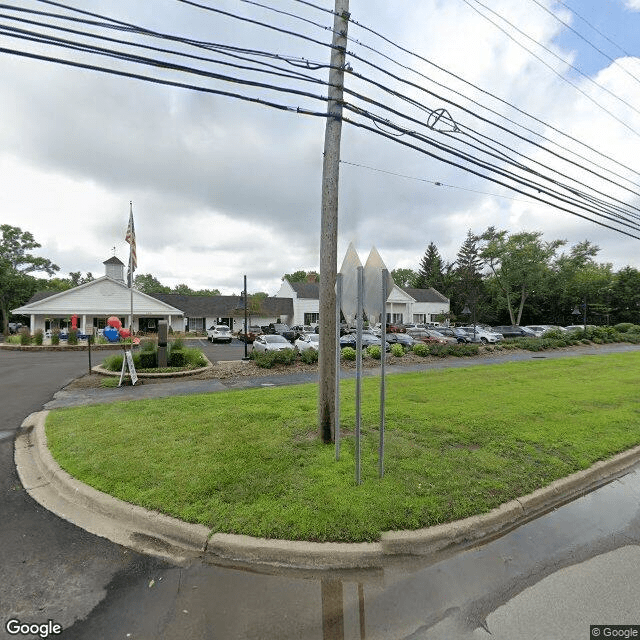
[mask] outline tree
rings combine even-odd
[[[640,324],[640,271],[630,266],[626,266],[615,275],[612,287],[612,304],[614,308],[616,322],[632,322],[636,324]]]
[[[94,280],[94,278],[91,272],[87,272],[86,277],[82,277],[82,273],[80,271],[76,272],[70,272],[69,277],[70,275],[71,286],[74,287],[90,282]]]
[[[506,231],[498,231],[492,226],[476,239],[480,242],[479,256],[490,269],[497,285],[504,296],[511,323],[519,326],[525,303],[530,294],[549,277],[551,263],[558,248],[566,243],[561,240],[542,242],[542,232],[522,232],[508,236]]]
[[[291,274],[285,274],[281,279],[282,281],[287,280],[291,283],[299,282],[302,283],[318,283],[320,279],[319,274],[315,271],[311,271],[307,272],[303,270],[299,270]]]
[[[134,288],[148,295],[155,293],[168,293],[171,291],[170,287],[164,285],[151,274],[137,274],[134,279]]]
[[[419,270],[415,282],[416,288],[433,288],[439,291],[442,291],[444,284],[443,267],[444,269],[443,261],[435,244],[431,241],[421,261]]]
[[[58,266],[45,258],[35,256],[29,252],[42,246],[35,241],[31,233],[3,223],[0,227],[2,236],[0,240],[0,311],[2,315],[2,323],[4,334],[8,333],[8,327],[10,308],[24,303],[33,293],[35,286],[35,277],[28,275],[34,272],[45,272],[51,275],[59,270]]]
[[[452,309],[456,315],[460,315],[464,306],[468,304],[473,307],[473,311],[477,311],[484,288],[482,273],[483,262],[479,255],[478,240],[469,229],[466,238],[458,252],[450,277],[450,288],[456,294]]]
[[[402,288],[408,287],[412,287],[416,286],[415,283],[417,274],[414,270],[407,268],[399,268],[391,271],[391,275],[395,284]]]

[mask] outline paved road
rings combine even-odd
[[[380,570],[318,573],[212,566],[198,562],[180,568],[135,553],[87,533],[39,508],[22,489],[13,465],[11,435],[27,414],[41,408],[64,382],[86,371],[86,354],[0,352],[3,397],[0,406],[0,521],[0,638],[10,616],[25,622],[55,621],[64,627],[60,638],[76,640],[129,638],[154,640],[211,639],[225,640],[264,639],[372,640],[499,639],[581,640],[589,637],[589,624],[609,623],[640,624],[640,470],[636,470],[617,481],[521,527],[494,542],[431,565],[413,559],[392,563]]]

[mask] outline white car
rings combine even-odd
[[[502,334],[487,330],[477,325],[475,327],[475,336],[479,339],[481,343],[485,344],[490,343],[495,343],[503,340]],[[470,336],[474,336],[474,326],[466,326],[460,328],[467,332]]]
[[[533,331],[539,336],[541,336],[548,331],[554,330],[558,330],[564,332],[567,330],[563,327],[552,325],[527,325],[525,328],[531,329]]]
[[[278,334],[264,334],[257,337],[256,338],[253,343],[253,350],[258,352],[277,351],[288,349],[293,349],[293,345],[285,338]]]
[[[218,342],[222,342],[231,343],[233,338],[232,334],[228,326],[224,325],[214,325],[208,329],[207,334],[207,338],[211,343]]]
[[[300,351],[304,351],[309,349],[318,350],[319,348],[319,334],[311,333],[305,333],[300,336],[296,341],[295,339],[294,346]]]

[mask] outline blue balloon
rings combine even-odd
[[[113,327],[106,327],[103,331],[103,335],[111,342],[119,342],[119,333],[117,329]]]

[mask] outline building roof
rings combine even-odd
[[[287,279],[287,280],[299,298],[310,299],[319,299],[319,283],[296,282],[292,282]]]
[[[113,256],[107,260],[102,263],[105,264],[114,264],[124,266],[124,264],[120,259],[115,256]]]
[[[405,287],[403,290],[418,302],[437,303],[448,303],[450,300],[433,288],[428,288],[426,289]]]
[[[206,296],[158,293],[152,294],[152,296],[183,311],[184,315],[188,317],[228,317],[237,315],[244,309],[242,297],[238,296]],[[268,316],[293,315],[293,302],[291,298],[285,298],[267,297],[261,301],[261,314]]]

